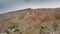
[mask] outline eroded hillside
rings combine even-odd
[[[17,10],[17,11],[13,11],[13,12],[5,13],[5,14],[0,14],[0,24],[1,26],[0,27],[1,30],[3,28],[4,31],[5,29],[9,29],[10,26],[15,25],[13,29],[19,29],[19,32],[18,33],[20,32],[20,33],[23,32],[23,34],[31,33],[30,34],[40,34],[40,31],[44,30],[46,32],[46,31],[52,32],[53,29],[53,33],[54,31],[59,31],[60,32],[60,29],[59,28],[60,28],[60,25],[59,25],[60,24],[60,8],[53,8],[52,10],[50,7],[48,10],[47,8],[41,8],[41,9],[31,9],[31,8],[28,8],[29,9]],[[18,27],[15,27],[15,26],[18,26]],[[36,32],[36,33],[33,32]],[[4,28],[6,28],[4,29]],[[4,27],[4,28],[3,27]],[[55,29],[56,28],[56,29]]]

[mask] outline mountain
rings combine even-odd
[[[56,8],[52,9],[51,8],[47,9],[48,8],[37,9],[33,9],[29,8],[27,9],[19,10],[7,13],[3,14],[0,14],[0,20],[4,21],[13,20],[13,21],[16,20],[27,19],[29,17],[34,17],[38,19],[42,19],[47,18],[47,17],[53,19],[51,18],[55,19],[54,18],[60,17],[60,8]]]
[[[47,34],[48,32],[51,33],[53,29],[54,33],[58,32],[56,31],[60,32],[60,8],[42,8],[36,9],[26,8],[28,9],[24,9],[10,12],[2,14],[0,14],[0,32],[1,30],[5,31],[5,30],[9,31],[9,33],[13,33],[16,34],[16,32],[15,32],[13,32],[12,30],[16,29],[20,30],[18,31],[20,32],[17,32],[17,33],[21,34],[20,33],[26,34],[24,33],[29,34],[29,33],[32,34],[40,34],[41,32],[45,34],[46,33]],[[12,31],[10,31],[9,28],[14,28],[10,30]]]
[[[14,23],[19,22],[24,23],[35,24],[33,25],[37,24],[42,23],[46,21],[54,21],[58,18],[59,20],[60,16],[60,8],[55,8],[51,9],[53,8],[47,8],[49,9],[45,8],[35,9],[27,8],[29,9],[25,9],[14,11],[2,14],[0,14],[0,22],[9,22],[13,23],[16,22]]]

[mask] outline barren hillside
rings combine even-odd
[[[56,28],[55,30],[59,31],[60,29],[59,30],[60,26],[59,25],[57,30],[57,26],[56,25],[60,24],[60,8],[55,8],[51,9],[53,8],[47,8],[49,9],[45,8],[35,9],[28,8],[28,9],[19,10],[7,13],[1,14],[0,15],[0,26],[1,24],[0,28],[4,28],[2,27],[6,28],[7,26],[7,28],[11,26],[13,24],[14,25],[18,25],[18,27],[17,28],[22,31],[25,31],[25,33],[30,32],[31,32],[31,34],[34,32],[36,32],[38,34],[38,32],[41,32],[39,31],[41,28],[42,25],[43,27],[42,28],[46,27],[45,26],[49,29],[51,29],[49,31],[53,29]],[[46,29],[42,29],[45,30],[46,32]],[[56,23],[58,24],[55,24]],[[47,27],[47,25],[48,25],[48,26]],[[55,28],[53,28],[53,27],[54,27]],[[32,30],[29,30],[30,29]],[[33,31],[33,32],[32,33],[32,31]],[[24,33],[23,32],[23,34],[24,34]],[[56,26],[56,27],[55,27],[55,26]]]

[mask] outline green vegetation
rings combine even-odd
[[[19,30],[20,29],[15,29],[14,32],[18,32]]]
[[[56,18],[56,21],[59,22],[60,22],[60,18]]]
[[[8,28],[12,30],[10,31],[17,32],[20,30],[18,28],[17,30],[17,25],[13,25]]]
[[[11,30],[15,28],[17,26],[13,25],[8,28],[11,29]]]

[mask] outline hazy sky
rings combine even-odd
[[[60,7],[60,0],[0,0],[0,13],[5,13],[11,11],[19,10],[27,8],[51,8]]]

